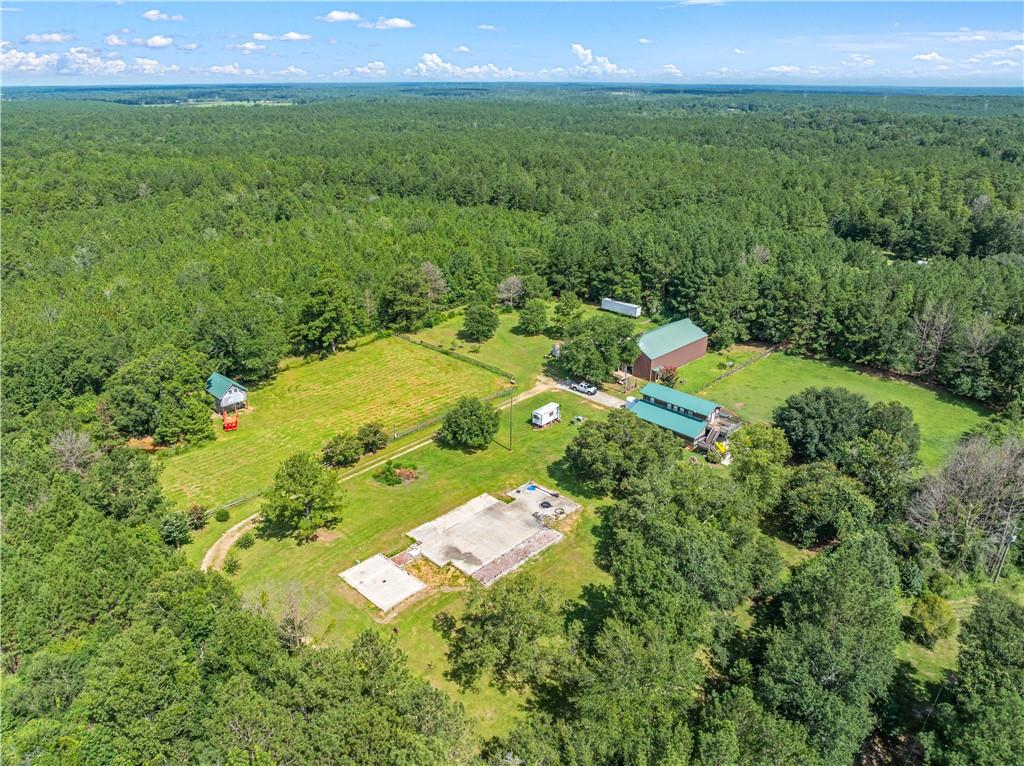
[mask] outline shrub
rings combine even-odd
[[[244,550],[252,547],[255,543],[255,535],[250,531],[242,535],[237,542],[238,547]]]
[[[389,439],[382,425],[378,422],[371,422],[361,425],[356,433],[356,437],[360,442],[363,453],[374,453],[386,447],[389,442]]]
[[[914,600],[909,616],[906,621],[908,634],[917,642],[928,648],[932,648],[939,639],[952,636],[956,628],[956,618],[948,602],[938,595],[930,591],[925,591]]]
[[[225,559],[223,570],[227,575],[233,575],[237,574],[241,567],[239,559],[236,553],[230,550]]]
[[[225,522],[229,519],[230,515],[228,509],[222,508],[214,512],[214,517],[217,522]]]
[[[323,448],[322,457],[324,464],[333,467],[343,467],[355,464],[364,453],[363,447],[357,435],[349,433],[339,433],[330,439]]]
[[[396,486],[412,480],[416,478],[416,465],[411,463],[402,463],[389,460],[378,471],[374,473],[374,478],[387,486]]]
[[[188,507],[184,513],[187,523],[190,529],[195,531],[203,529],[206,526],[209,514],[208,509],[204,506],[197,504],[193,504]]]

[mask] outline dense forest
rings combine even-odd
[[[120,89],[5,93],[3,140],[3,761],[27,764],[519,763],[524,764],[835,764],[900,762],[995,766],[1017,759],[1024,732],[1024,607],[997,590],[984,590],[963,629],[956,681],[926,722],[901,714],[898,595],[916,599],[910,626],[928,640],[944,630],[937,593],[1024,564],[1023,546],[1006,532],[1020,521],[1024,491],[1024,103],[1014,96],[523,88],[395,88]],[[614,297],[639,303],[658,320],[689,316],[709,333],[712,348],[751,340],[888,371],[977,400],[992,410],[991,428],[960,445],[942,472],[920,479],[914,419],[897,405],[879,409],[828,388],[792,397],[770,425],[741,431],[731,478],[714,481],[687,465],[661,432],[615,417],[581,431],[564,459],[578,480],[613,498],[601,515],[599,562],[612,582],[562,606],[525,574],[473,595],[464,615],[436,621],[448,644],[452,679],[468,689],[482,680],[528,694],[532,708],[511,735],[479,744],[458,704],[411,673],[393,642],[370,631],[345,650],[308,647],[294,626],[241,599],[225,578],[192,570],[162,533],[168,509],[149,456],[123,446],[133,436],[181,446],[213,437],[202,381],[214,368],[253,387],[272,379],[285,356],[328,354],[363,334],[422,328],[447,308],[496,303],[513,275],[517,300]],[[820,553],[788,577],[760,528],[767,519]],[[600,451],[611,440],[645,465]],[[734,612],[749,601],[751,625],[741,627]]]

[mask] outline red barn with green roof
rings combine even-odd
[[[659,370],[669,367],[679,367],[706,354],[708,338],[707,334],[687,318],[657,328],[646,333],[637,340],[641,352],[634,362],[631,372],[636,377],[648,380],[657,380]]]

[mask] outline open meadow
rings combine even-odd
[[[870,402],[896,400],[910,408],[921,430],[920,458],[927,469],[940,467],[956,443],[964,434],[981,424],[988,413],[984,406],[933,387],[928,387],[845,364],[774,353],[703,391],[702,395],[717,402],[747,420],[770,422],[774,411],[787,397],[809,387],[843,387],[862,395]],[[680,374],[686,375],[687,366],[680,369]]]
[[[407,454],[401,461],[415,464],[419,477],[408,484],[390,487],[378,482],[369,471],[343,483],[346,501],[342,522],[315,542],[299,545],[291,538],[259,538],[249,550],[237,550],[242,568],[233,578],[246,598],[257,602],[265,593],[271,612],[278,613],[287,594],[297,592],[320,609],[313,633],[329,644],[347,646],[360,631],[379,624],[379,611],[337,576],[343,570],[379,552],[394,556],[413,541],[404,533],[486,491],[496,495],[531,479],[560,491],[583,503],[583,509],[565,521],[570,525],[565,538],[522,566],[547,582],[566,600],[579,596],[584,585],[607,578],[593,563],[595,512],[592,497],[589,501],[556,465],[577,428],[568,422],[576,415],[602,418],[605,412],[576,395],[548,392],[515,404],[513,412],[513,451],[508,452],[508,420],[504,411],[500,433],[487,449],[473,454],[444,448],[432,443]],[[478,733],[489,736],[509,729],[519,701],[515,695],[504,697],[487,687],[462,695],[441,676],[446,665],[443,642],[430,626],[434,616],[443,609],[459,612],[467,587],[481,587],[456,571],[441,591],[415,597],[381,628],[392,632],[409,657],[411,667],[461,699],[476,722]],[[538,431],[528,424],[531,410],[551,400],[562,405],[562,422]]]
[[[162,483],[169,498],[176,503],[198,502],[210,506],[228,502],[268,487],[280,463],[295,452],[317,450],[333,435],[371,421],[380,421],[391,434],[441,413],[462,394],[485,395],[499,391],[506,382],[487,371],[395,338],[384,338],[321,360],[300,362],[282,371],[272,383],[250,392],[251,411],[241,415],[237,432],[217,431],[217,440],[162,459]]]

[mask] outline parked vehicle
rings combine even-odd
[[[570,389],[574,391],[585,395],[592,396],[597,393],[597,387],[585,381],[579,381],[571,384]]]

